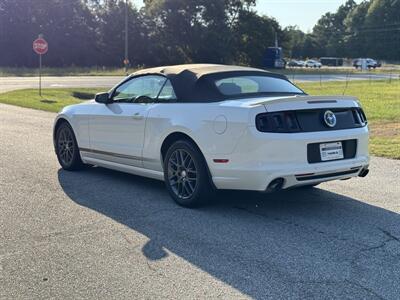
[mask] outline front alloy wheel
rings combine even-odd
[[[74,140],[73,140],[71,131],[66,127],[64,126],[59,132],[58,142],[57,140],[60,158],[63,164],[66,165],[70,165],[72,162],[74,155],[75,148],[74,145]]]
[[[77,170],[83,167],[83,163],[80,156],[79,150],[75,136],[73,131],[71,127],[68,123],[64,122],[58,127],[56,134],[56,152],[58,160],[63,169],[68,170]]]

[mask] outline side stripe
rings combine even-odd
[[[140,161],[147,161],[152,162],[157,161],[154,159],[141,157],[128,155],[110,152],[102,151],[93,149],[83,148],[79,148],[80,151],[90,153],[104,155],[120,158],[133,160]]]

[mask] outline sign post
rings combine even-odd
[[[42,54],[39,54],[39,94],[41,97],[41,77],[42,61]]]
[[[39,94],[41,97],[41,86],[42,60],[42,55],[47,53],[48,49],[48,44],[45,39],[44,39],[42,34],[39,34],[38,38],[33,42],[33,49],[39,56]]]

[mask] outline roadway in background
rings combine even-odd
[[[111,88],[125,77],[119,76],[68,76],[62,77],[51,76],[47,77],[42,77],[42,87],[47,88]],[[354,80],[382,80],[391,78],[396,79],[400,77],[398,74],[372,74],[364,73],[366,74],[359,73],[361,74],[352,74],[348,75],[344,74],[323,74],[319,75],[313,74],[308,75],[302,74],[291,74],[286,76],[291,80],[297,82],[339,81]],[[0,93],[15,90],[33,88],[38,88],[38,77],[0,77]]]

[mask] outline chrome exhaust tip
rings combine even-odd
[[[367,167],[366,169],[362,169],[359,174],[358,176],[361,177],[366,177],[368,175],[369,171],[369,170]]]
[[[266,192],[268,192],[269,193],[278,191],[282,189],[284,183],[284,179],[282,178],[277,178],[273,180],[272,180],[268,186],[266,190]]]

